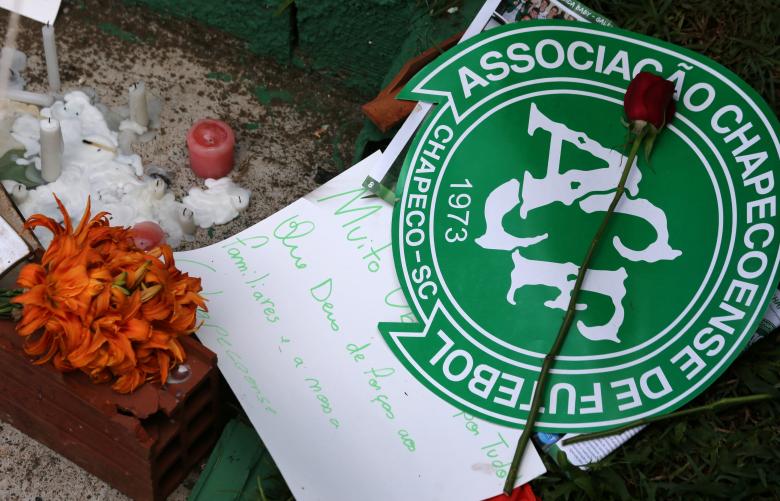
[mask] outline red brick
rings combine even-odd
[[[146,384],[130,396],[114,393],[109,384],[95,385],[81,372],[61,374],[50,365],[35,366],[22,351],[22,339],[14,332],[14,323],[0,320],[0,418],[52,449],[136,500],[164,500],[212,448],[224,423],[220,413],[219,382],[216,355],[191,338],[182,339],[191,373],[190,379],[180,384],[170,384],[162,388],[157,384]]]

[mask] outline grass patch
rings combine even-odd
[[[780,401],[776,400],[744,407],[738,407],[716,414],[704,414],[688,419],[651,425],[613,454],[586,472],[567,465],[559,467],[545,457],[549,472],[532,483],[536,493],[546,500],[571,499],[624,500],[635,499],[650,500],[777,499],[780,492]],[[777,392],[773,387],[780,381],[780,351],[778,335],[768,337],[748,350],[703,394],[687,406],[699,405],[722,398],[762,392]]]
[[[733,71],[758,91],[777,113],[780,102],[780,45],[777,40],[780,29],[780,3],[776,0],[620,0],[584,0],[587,6],[611,19],[622,28],[662,39],[693,50],[713,59]]]
[[[270,90],[263,86],[256,86],[253,93],[257,100],[264,105],[269,105],[275,102],[292,102],[292,95],[287,90]]]
[[[130,32],[124,30],[118,26],[112,23],[104,22],[97,25],[99,29],[107,34],[115,37],[127,42],[132,43],[142,43],[142,39],[136,35]]]
[[[217,81],[229,82],[233,81],[232,75],[226,73],[220,72],[211,72],[206,75],[206,79],[219,80]]]

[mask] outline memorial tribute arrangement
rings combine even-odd
[[[394,220],[394,248],[397,273],[420,324],[379,324],[388,343],[407,368],[430,389],[458,407],[495,422],[552,432],[581,432],[604,429],[674,410],[708,386],[748,344],[777,286],[777,252],[774,211],[752,208],[774,204],[775,117],[759,97],[727,70],[691,52],[620,30],[549,21],[496,28],[455,47],[413,78],[399,97],[438,103],[412,143],[400,177]],[[625,139],[625,122],[630,129],[629,152],[613,147]],[[631,297],[635,294],[664,297],[662,304]],[[607,217],[614,211],[621,216],[608,225]],[[518,449],[523,450],[529,435],[525,432]],[[670,75],[666,81],[647,70]]]
[[[42,245],[17,271],[15,289],[0,294],[0,314],[13,319],[19,361],[24,352],[56,385],[87,378],[95,387],[55,401],[65,410],[105,401],[105,382],[112,388],[113,423],[134,418],[122,446],[148,459],[149,488],[118,479],[116,486],[133,496],[154,498],[173,489],[163,480],[179,457],[186,457],[199,436],[211,447],[220,429],[214,360],[253,428],[233,421],[216,447],[258,477],[281,475],[273,487],[298,499],[537,499],[528,483],[547,471],[537,446],[552,457],[587,469],[652,422],[669,417],[709,387],[749,345],[778,326],[780,248],[776,177],[780,163],[779,121],[760,95],[727,68],[690,50],[622,29],[573,0],[488,0],[459,41],[409,78],[395,98],[417,103],[384,151],[377,151],[299,200],[219,243],[174,253],[179,242],[192,241],[196,229],[227,223],[247,207],[251,193],[231,180],[236,136],[225,122],[208,118],[194,123],[186,138],[191,168],[205,183],[177,200],[161,172],[151,176],[129,146],[148,140],[160,129],[160,101],[140,82],[128,88],[128,106],[111,109],[81,90],[60,91],[53,26],[43,27],[50,94],[36,94],[4,84],[0,94],[15,102],[9,134],[25,147],[0,160],[0,180]],[[206,483],[225,466],[212,456],[192,499],[207,499],[217,491]],[[54,449],[47,410],[28,432]],[[93,466],[103,453],[71,459],[114,482],[111,471]],[[776,398],[771,392],[711,404],[708,409]],[[0,417],[33,414],[0,397]],[[24,69],[19,53],[4,50],[0,73],[3,67]],[[20,260],[0,261],[0,275]],[[88,415],[94,423],[107,419],[102,411]],[[7,236],[9,248],[25,234]],[[188,366],[188,347],[196,356]]]

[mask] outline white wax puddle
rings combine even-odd
[[[248,206],[250,194],[249,190],[243,188],[234,183],[230,178],[225,177],[217,180],[211,179],[205,179],[206,191],[199,188],[190,188],[188,195],[183,198],[182,202],[194,212],[195,223],[199,226],[206,227],[223,224],[233,219]]]
[[[78,220],[84,212],[87,198],[91,197],[93,215],[101,211],[110,212],[111,224],[115,226],[131,226],[140,221],[153,221],[159,224],[166,233],[166,242],[176,248],[183,240],[190,241],[194,238],[185,232],[180,219],[185,207],[193,211],[195,223],[202,228],[228,223],[248,206],[250,192],[227,178],[205,181],[206,189],[192,188],[182,201],[177,201],[171,192],[162,189],[157,179],[144,175],[141,158],[136,154],[122,155],[119,148],[118,134],[109,128],[101,111],[90,103],[90,98],[80,90],[65,94],[63,101],[57,101],[49,108],[41,109],[41,116],[60,119],[64,145],[62,175],[55,181],[29,190],[26,198],[16,203],[25,218],[37,213],[62,221],[53,194],[58,196],[73,219]],[[13,137],[27,150],[19,163],[33,163],[40,171],[39,118],[27,113],[16,118],[11,131]],[[46,230],[35,230],[44,247],[51,241],[51,234]],[[17,183],[13,181],[1,181],[10,193]],[[86,139],[93,144],[84,144]]]

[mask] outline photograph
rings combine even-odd
[[[495,12],[507,23],[537,19],[541,20],[546,19],[554,19],[577,20],[567,9],[553,0],[503,0]]]

